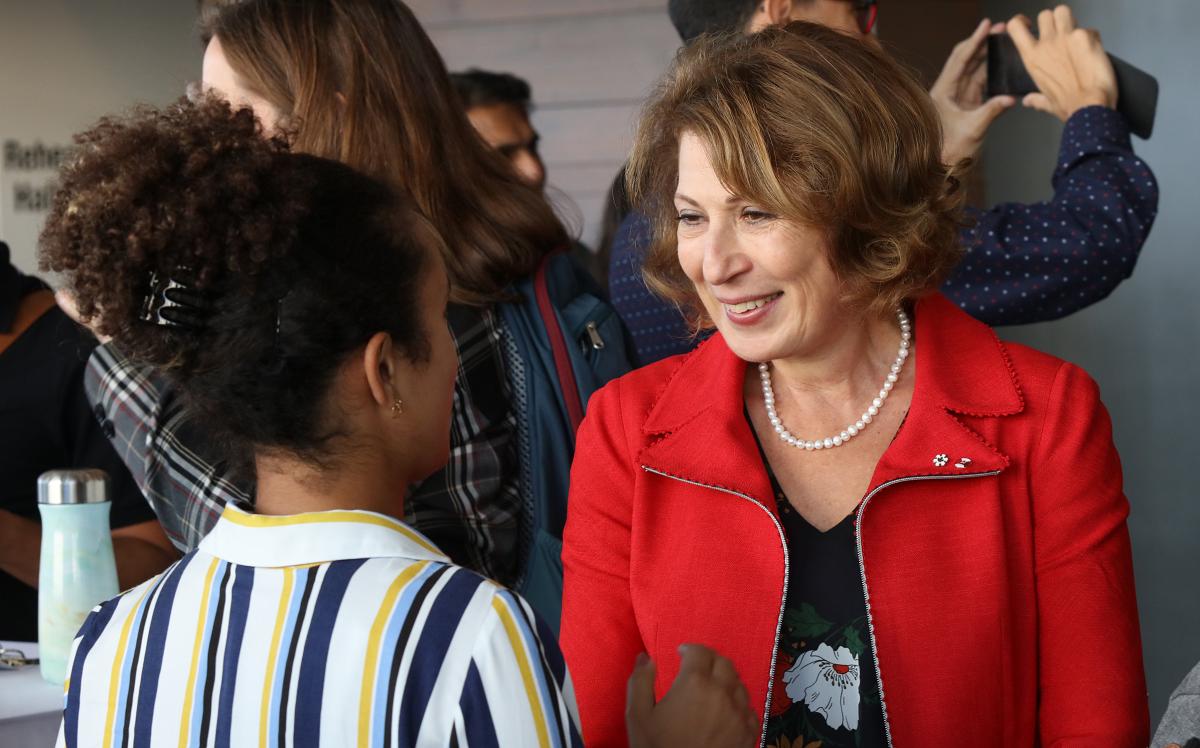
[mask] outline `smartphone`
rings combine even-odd
[[[1159,87],[1158,81],[1150,74],[1110,54],[1118,85],[1118,97],[1117,110],[1128,120],[1132,133],[1147,140],[1152,134],[1155,120]],[[1039,90],[1029,75],[1009,34],[990,34],[987,40],[987,96],[1010,95],[1020,97]]]

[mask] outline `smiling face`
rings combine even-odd
[[[734,353],[744,360],[759,362],[791,357],[818,350],[860,317],[843,301],[842,286],[829,261],[828,243],[822,231],[769,213],[752,200],[731,193],[716,173],[704,141],[687,132],[680,138],[678,180],[675,203],[678,214],[678,263],[694,285],[706,311]]]

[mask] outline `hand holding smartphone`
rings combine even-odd
[[[1119,58],[1109,54],[1116,77],[1118,93],[1116,108],[1127,120],[1133,133],[1146,140],[1153,133],[1159,86],[1154,77]],[[1006,33],[989,35],[987,42],[987,97],[1002,95],[1024,96],[1039,90],[1029,73],[1012,38]]]

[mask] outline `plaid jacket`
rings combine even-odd
[[[457,563],[504,584],[515,584],[520,566],[519,546],[521,503],[515,414],[511,404],[506,367],[519,366],[521,361],[502,355],[503,330],[492,310],[451,305],[448,318],[460,359],[453,409],[450,458],[445,468],[411,489],[404,499],[406,521],[418,528]],[[235,475],[231,465],[219,456],[226,451],[213,434],[191,414],[179,394],[162,375],[132,363],[110,344],[97,347],[90,360],[84,381],[88,396],[114,445],[148,499],[173,543],[184,552],[192,551],[216,523],[227,503],[246,505],[252,501],[253,482]]]

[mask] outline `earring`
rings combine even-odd
[[[391,412],[393,418],[399,417],[403,412],[403,404],[401,398],[396,398],[391,406]]]

